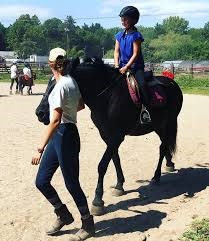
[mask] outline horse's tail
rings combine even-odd
[[[167,129],[167,140],[169,151],[171,155],[174,154],[175,154],[176,150],[176,146],[177,134],[178,126],[177,121],[177,117],[173,119],[168,122]]]

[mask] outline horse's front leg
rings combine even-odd
[[[99,216],[104,214],[104,201],[102,200],[104,191],[103,188],[103,184],[105,173],[106,175],[107,168],[112,157],[113,153],[113,151],[111,147],[109,146],[107,146],[106,150],[98,166],[98,173],[99,175],[96,189],[95,193],[95,197],[92,203],[91,213],[96,216]]]
[[[116,171],[117,175],[117,183],[113,190],[112,194],[115,196],[122,196],[124,193],[123,185],[125,181],[125,180],[122,169],[120,161],[120,157],[119,156],[118,151],[117,151],[113,153],[112,159],[115,166]]]
[[[23,94],[22,81],[20,76],[18,79],[18,84],[19,92],[22,96]]]
[[[97,186],[95,193],[95,197],[92,203],[92,209],[91,211],[93,215],[100,215],[104,214],[104,201],[102,200],[103,196],[103,184],[105,173],[106,175],[107,168],[112,157],[113,157],[114,153],[118,153],[118,149],[120,145],[124,139],[124,135],[121,135],[121,133],[118,133],[114,134],[113,131],[110,139],[109,139],[106,150],[98,166],[98,172],[99,174]]]
[[[175,165],[173,161],[172,163],[172,156],[170,152],[168,152],[165,157],[166,159],[166,171],[169,172],[174,172],[175,170]]]

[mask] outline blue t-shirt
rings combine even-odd
[[[115,37],[116,37],[116,39],[119,43],[120,47],[119,60],[119,66],[122,67],[126,65],[132,56],[133,54],[133,43],[137,40],[141,40],[142,43],[144,40],[143,36],[142,35],[139,31],[134,31],[126,34],[123,30],[122,32],[117,33]],[[144,61],[141,49],[140,47],[140,52],[138,57],[134,64],[130,67],[135,71],[140,69],[144,70]]]

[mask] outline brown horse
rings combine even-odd
[[[19,73],[18,80],[19,92],[22,96],[23,94],[23,89],[26,85],[28,87],[27,89],[27,93],[28,95],[32,94],[32,86],[34,85],[34,81],[36,78],[36,74],[34,73],[32,73],[32,78],[27,79],[27,77],[26,79],[23,73],[21,73],[20,75]]]

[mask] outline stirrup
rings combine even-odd
[[[150,124],[152,121],[149,113],[145,106],[142,104],[142,107],[140,115],[140,123],[143,124]]]

